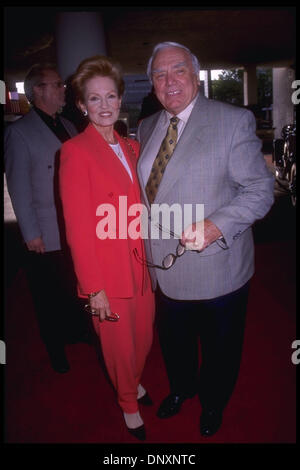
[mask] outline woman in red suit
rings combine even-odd
[[[85,60],[79,65],[72,82],[78,106],[89,119],[89,124],[84,131],[64,144],[61,150],[60,173],[60,189],[66,228],[67,239],[70,246],[78,283],[78,296],[88,298],[93,317],[94,327],[100,339],[104,358],[110,378],[116,390],[119,403],[129,432],[139,439],[145,440],[145,427],[139,411],[139,404],[151,404],[151,399],[140,383],[143,368],[152,343],[154,312],[154,297],[147,268],[138,262],[134,249],[140,257],[145,257],[143,241],[134,230],[126,231],[132,221],[131,228],[137,226],[138,216],[127,216],[135,212],[129,208],[137,208],[132,204],[140,204],[140,191],[136,173],[136,162],[139,151],[139,142],[121,137],[114,129],[114,124],[118,119],[124,87],[124,83],[118,66],[103,56],[96,56]],[[118,321],[103,321],[113,319]]]

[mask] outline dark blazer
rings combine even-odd
[[[32,108],[26,115],[8,126],[5,132],[5,169],[8,189],[15,214],[25,242],[41,236],[44,242],[46,251],[52,251],[61,249],[61,243],[60,230],[58,225],[57,210],[54,187],[54,182],[57,154],[61,147],[61,142]],[[63,125],[71,136],[75,136],[77,132],[73,124],[65,118],[61,117]]]

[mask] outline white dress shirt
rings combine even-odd
[[[124,154],[121,148],[119,143],[115,144],[110,144],[110,146],[116,155],[127,171],[130,177],[132,182],[133,182],[133,180],[131,170]]]
[[[161,144],[166,135],[170,120],[174,116],[165,110],[161,114],[159,118],[153,133],[147,146],[147,151],[141,165],[141,172],[143,180],[144,186],[146,186],[152,167],[154,161],[158,153]],[[177,143],[181,136],[192,111],[198,95],[197,95],[191,103],[181,112],[177,116],[179,120],[177,126],[178,132]]]

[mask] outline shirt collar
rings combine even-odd
[[[195,97],[187,107],[176,116],[186,124],[189,118],[196,101],[198,97],[198,93]],[[169,113],[169,112],[165,110],[165,121],[169,123],[170,120],[173,115]]]
[[[35,106],[33,106],[34,109],[41,117],[50,122],[55,122],[57,118],[57,113],[55,116],[55,118],[54,118],[50,115],[45,112],[39,108]]]

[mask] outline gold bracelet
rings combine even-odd
[[[88,295],[89,300],[94,297],[100,292],[102,291],[100,290],[96,292],[93,292],[89,294]]]

